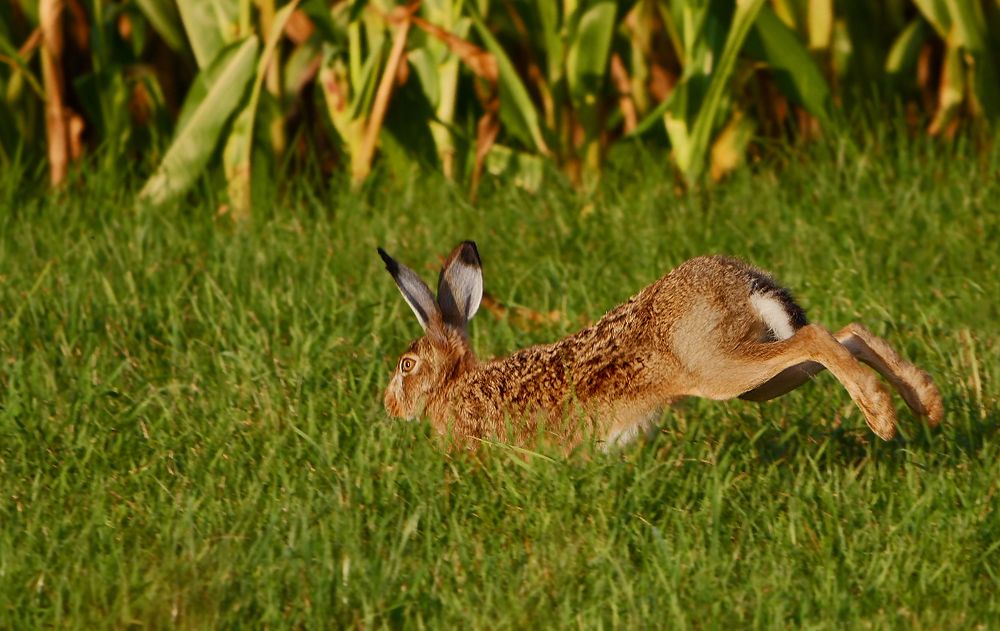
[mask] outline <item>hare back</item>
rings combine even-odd
[[[689,260],[652,285],[648,289],[655,289],[660,310],[658,316],[667,324],[680,322],[693,316],[707,315],[709,320],[722,322],[724,326],[720,333],[727,333],[726,340],[742,341],[750,332],[759,341],[771,341],[790,338],[794,332],[809,323],[805,312],[795,301],[790,291],[780,285],[766,272],[734,258],[722,256],[705,256]]]

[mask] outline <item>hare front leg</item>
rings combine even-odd
[[[935,427],[943,417],[943,407],[940,392],[929,374],[904,359],[883,339],[873,334],[861,324],[851,323],[833,335],[853,356],[876,370],[893,385],[913,412],[919,416],[927,417],[930,424]],[[766,401],[782,395],[798,387],[823,370],[824,365],[810,361],[786,369],[763,384],[741,395],[742,399],[758,402]]]
[[[797,330],[793,336],[785,340],[770,342],[747,342],[739,346],[739,355],[729,355],[720,360],[713,375],[702,375],[692,394],[717,399],[729,399],[737,396],[779,394],[801,384],[813,374],[826,367],[838,379],[864,414],[869,427],[881,438],[888,440],[894,436],[896,423],[895,412],[888,394],[875,376],[863,368],[849,349],[824,328],[814,324],[808,324]]]

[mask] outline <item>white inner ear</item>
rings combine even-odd
[[[478,268],[462,264],[453,267],[449,275],[449,282],[452,286],[456,302],[467,323],[474,316],[480,305],[483,293],[481,274]]]
[[[483,293],[482,276],[480,267],[465,264],[460,261],[455,261],[443,272],[438,289],[438,303],[447,321],[454,326],[464,326],[476,313],[480,305]]]

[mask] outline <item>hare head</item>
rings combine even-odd
[[[432,395],[440,393],[446,384],[458,374],[474,365],[477,359],[468,343],[468,323],[478,309],[483,293],[481,263],[475,242],[465,241],[456,247],[444,264],[439,275],[437,298],[414,271],[396,261],[380,247],[378,252],[404,298],[424,330],[424,335],[411,343],[399,359],[384,396],[384,406],[391,416],[412,420],[422,416]]]

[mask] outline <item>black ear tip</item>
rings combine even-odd
[[[386,270],[395,277],[399,269],[398,263],[383,249],[381,247],[377,247],[377,251],[386,266]]]
[[[481,259],[475,242],[470,240],[462,241],[459,259],[465,264],[475,266],[481,266]]]

